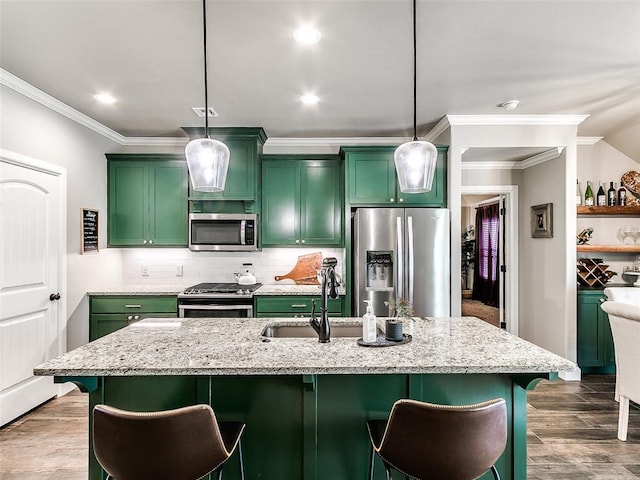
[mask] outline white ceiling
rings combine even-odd
[[[600,136],[640,163],[640,29],[640,1],[526,0],[418,0],[418,136],[423,135],[446,114],[494,114],[503,112],[495,105],[512,98],[520,100],[519,109],[508,113],[537,114],[590,114],[578,129],[581,136]],[[220,118],[210,120],[211,126],[262,126],[269,137],[410,136],[412,113],[411,0],[208,0],[209,98]],[[204,125],[190,108],[203,105],[201,1],[197,0],[0,0],[0,67],[125,136],[185,136],[179,127]],[[312,48],[295,45],[290,32],[301,23],[312,23],[322,31],[322,40]],[[113,106],[97,105],[91,95],[104,89],[120,100]],[[300,105],[299,95],[314,91],[322,100],[313,107]]]

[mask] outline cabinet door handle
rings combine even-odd
[[[403,198],[399,198],[398,201],[400,203],[401,203],[405,200]]]
[[[134,320],[136,321],[140,319],[140,316],[138,315],[134,315],[133,317],[133,321]]]
[[[301,243],[299,242],[301,241],[297,239],[295,242],[297,244]]]
[[[390,202],[394,202],[395,199],[394,198],[390,198]]]
[[[149,240],[148,242],[149,244],[153,244],[153,240]]]
[[[306,308],[309,306],[306,304],[293,304],[289,307],[294,308]]]
[[[143,241],[143,244],[147,244],[148,242],[145,238]]]
[[[129,321],[133,320],[133,316],[132,315],[128,315],[127,318],[128,322]]]
[[[125,308],[140,308],[143,306],[140,304],[125,304]]]
[[[307,243],[305,242],[307,241],[303,239],[301,242],[303,244]]]
[[[599,298],[599,302],[601,303],[603,303],[607,300],[604,298]]]

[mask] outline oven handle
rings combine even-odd
[[[179,317],[184,318],[185,310],[240,310],[246,310],[249,316],[251,316],[253,312],[253,308],[252,305],[179,305]]]

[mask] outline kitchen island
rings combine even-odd
[[[526,479],[526,391],[543,378],[555,378],[557,372],[575,370],[576,364],[472,317],[451,318],[415,318],[411,343],[384,348],[360,347],[354,338],[332,338],[330,343],[320,344],[316,338],[265,338],[261,334],[265,325],[297,325],[305,322],[293,319],[146,319],[83,346],[33,369],[36,375],[54,375],[57,382],[74,381],[90,392],[90,409],[99,402],[138,411],[174,408],[195,403],[209,403],[220,419],[244,421],[248,425],[243,439],[247,479],[351,480],[366,477],[369,447],[365,424],[369,418],[386,418],[395,399],[408,398],[446,404],[467,404],[503,396],[508,404],[509,430],[507,449],[496,464],[503,479]],[[90,452],[90,479],[100,479],[103,473]],[[225,470],[225,478],[238,478],[236,462],[231,460]],[[331,326],[361,322],[354,318],[331,318]],[[375,478],[383,478],[383,469],[378,465]]]

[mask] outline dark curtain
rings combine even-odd
[[[472,298],[491,306],[499,307],[499,277],[498,273],[499,229],[499,203],[489,205],[476,208],[475,230],[476,242],[474,278]]]

